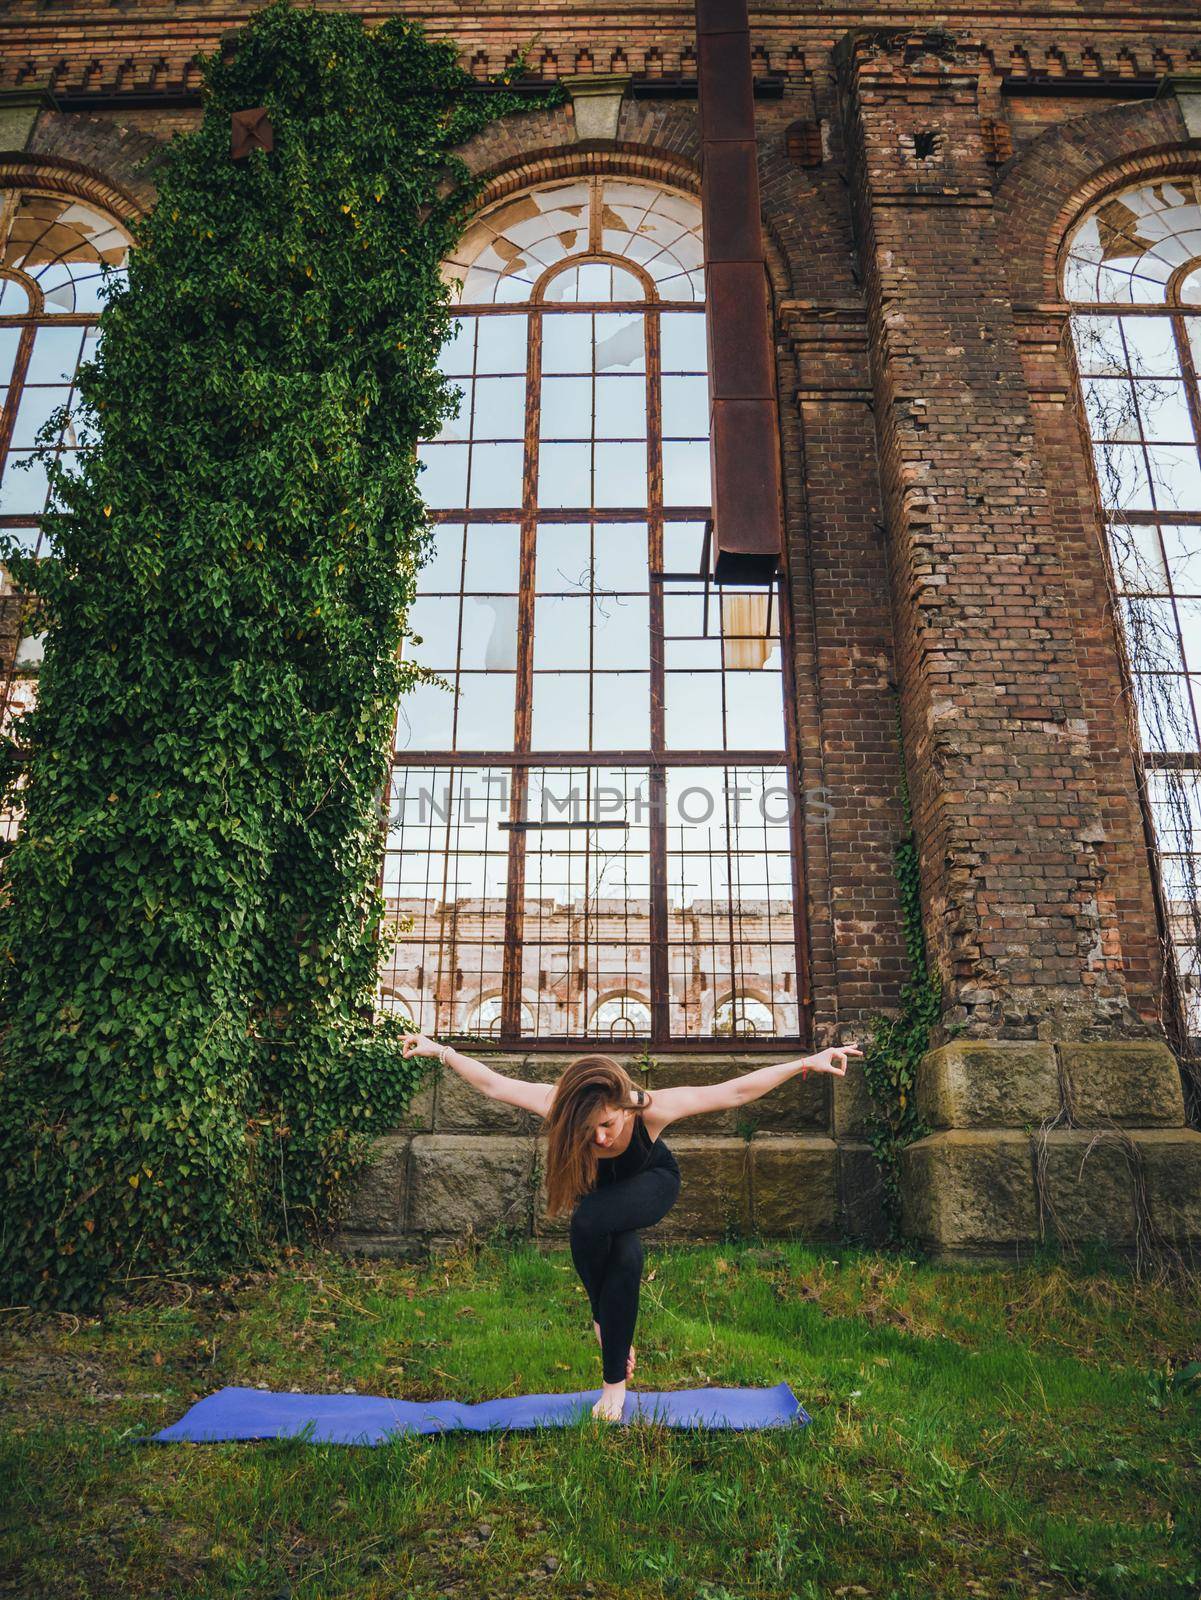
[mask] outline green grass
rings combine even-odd
[[[175,1419],[193,1399],[229,1383],[463,1399],[597,1387],[600,1356],[568,1254],[491,1241],[425,1266],[349,1262],[330,1254],[293,1255],[283,1269],[209,1287],[160,1282],[96,1320],[8,1311],[0,1323],[0,1596],[63,1597],[461,1597],[583,1596],[730,1600],[853,1597],[977,1600],[987,1596],[1196,1597],[1201,1573],[1197,1470],[1201,1457],[1201,1391],[1172,1377],[1201,1354],[1201,1292],[1195,1275],[1152,1283],[1101,1257],[1072,1266],[1045,1256],[1024,1269],[949,1267],[882,1254],[782,1244],[649,1249],[637,1337],[636,1389],[789,1382],[814,1421],[804,1429],[742,1434],[596,1424],[505,1435],[414,1437],[377,1450],[282,1443],[150,1446],[134,1437]]]

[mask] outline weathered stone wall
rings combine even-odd
[[[1071,1043],[964,1041],[942,1046],[928,1054],[919,1086],[919,1110],[935,1132],[905,1151],[905,1231],[942,1253],[966,1257],[1018,1250],[1032,1240],[1099,1240],[1128,1253],[1163,1243],[1189,1251],[1201,1237],[1201,1135],[1186,1126],[1179,1070],[1170,1049],[1158,1041]]]

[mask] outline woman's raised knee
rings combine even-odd
[[[570,1233],[577,1238],[587,1240],[597,1240],[610,1230],[603,1215],[586,1204],[580,1203],[570,1219]]]

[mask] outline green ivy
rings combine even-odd
[[[874,1117],[867,1134],[881,1173],[886,1217],[892,1241],[899,1239],[901,1230],[900,1154],[904,1147],[931,1132],[919,1115],[914,1097],[918,1067],[928,1048],[930,1033],[941,1016],[942,994],[939,975],[929,967],[922,918],[918,853],[913,825],[912,804],[905,770],[899,704],[896,711],[896,733],[901,769],[900,789],[905,830],[894,847],[894,871],[898,882],[910,977],[901,988],[899,1011],[895,1018],[878,1014],[869,1019],[869,1035],[864,1047],[864,1075],[873,1103]]]
[[[256,1258],[332,1214],[373,1141],[405,1108],[425,1069],[400,1057],[403,1023],[371,1017],[385,941],[376,876],[397,700],[419,675],[398,654],[429,534],[414,446],[456,412],[457,395],[435,366],[454,319],[439,267],[461,236],[480,188],[455,150],[497,116],[562,99],[559,89],[533,99],[505,86],[521,61],[483,94],[446,43],[399,16],[368,30],[357,17],[277,2],[254,16],[227,51],[203,60],[204,123],[165,152],[155,209],[136,227],[127,283],[109,282],[99,352],[78,380],[86,454],[77,477],[51,468],[56,503],[44,526],[54,559],[37,564],[5,541],[3,556],[47,630],[36,710],[19,719],[0,774],[4,796],[24,807],[21,831],[6,853],[0,923],[0,1269],[10,1300],[89,1306],[114,1282],[168,1270],[204,1273]],[[270,114],[275,149],[230,159],[231,112],[261,106]]]

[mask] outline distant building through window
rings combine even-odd
[[[731,1035],[761,1035],[770,1036],[776,1031],[772,1009],[759,999],[743,996],[732,996],[722,1001],[717,1007],[714,1020],[714,1033],[720,1036]]]
[[[469,1033],[483,1035],[498,1035],[501,1027],[502,1011],[502,1000],[498,995],[482,1001],[469,1013],[465,1031]],[[522,1024],[528,1027],[533,1019],[528,1007],[522,1007]]]
[[[632,995],[610,996],[597,1005],[592,1014],[590,1031],[603,1035],[607,1032],[612,1037],[628,1036],[649,1036],[651,1021],[650,1007],[646,1002]]]

